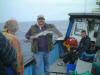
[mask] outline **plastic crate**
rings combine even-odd
[[[76,69],[76,65],[74,64],[67,64],[67,75],[71,75],[69,73],[70,71],[74,72]]]

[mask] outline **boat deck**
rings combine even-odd
[[[56,65],[63,60],[59,59],[54,63],[54,64],[50,66],[50,72],[53,72],[49,74],[52,75],[67,75],[65,74],[63,73],[67,73],[67,69],[66,65],[60,66]],[[58,72],[58,74],[55,73]],[[44,75],[43,73],[42,75]]]
[[[51,64],[50,71],[53,72],[66,73],[67,72],[67,68],[66,65],[60,66],[57,65],[59,61],[60,62],[63,60],[59,59],[52,65]],[[51,73],[51,75],[57,75],[55,74],[57,73]],[[65,74],[57,74],[58,75],[67,75]]]

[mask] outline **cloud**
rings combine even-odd
[[[4,21],[9,19],[11,18],[15,18],[19,20],[20,21],[29,21],[36,20],[37,15],[40,14],[44,14],[46,16],[47,20],[61,20],[66,19],[66,15],[71,12],[84,12],[85,10],[85,7],[88,9],[85,11],[89,12],[91,12],[92,9],[96,7],[95,0],[90,1],[92,0],[1,0],[0,3],[0,21]],[[87,3],[85,4],[85,1]],[[88,6],[84,6],[86,5],[87,5]]]
[[[33,3],[78,3],[86,1],[84,0],[74,0],[76,1],[70,0],[24,0],[24,2]]]

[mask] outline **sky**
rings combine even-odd
[[[60,20],[64,20],[68,19],[68,13],[75,12],[91,12],[93,8],[97,8],[99,6],[96,6],[96,0],[0,0],[0,22],[4,22],[8,20],[9,19],[15,19],[19,21],[19,22],[32,21],[36,21],[37,16],[42,14],[43,15],[44,15],[47,21]]]

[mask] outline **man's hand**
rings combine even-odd
[[[35,37],[34,36],[30,36],[30,40],[34,40]]]
[[[78,52],[76,51],[78,50],[73,50],[74,53]]]
[[[78,54],[78,51],[76,50],[72,51],[77,54]]]

